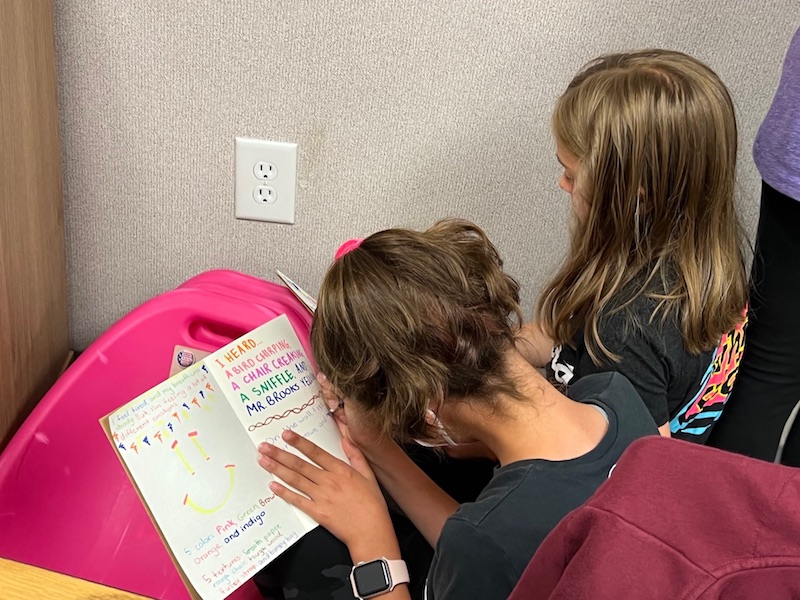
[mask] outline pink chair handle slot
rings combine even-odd
[[[211,321],[198,319],[189,323],[188,330],[188,336],[194,344],[212,348],[219,348],[224,346],[246,334],[250,330],[238,327],[225,323]]]

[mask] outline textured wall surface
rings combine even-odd
[[[752,140],[777,83],[781,60],[800,16],[800,0],[682,0],[645,2],[556,0],[365,1],[148,0],[55,0],[72,346],[81,350],[131,308],[201,271],[223,266],[270,278],[278,267],[314,293],[339,241],[394,225],[422,227],[445,215],[471,218],[486,228],[504,256],[509,270],[522,282],[527,312],[566,248],[568,200],[556,187],[558,170],[548,117],[555,100],[580,65],[602,52],[652,46],[684,50],[710,63],[729,85],[739,112],[741,135],[739,197],[744,223],[752,233],[757,212],[758,178],[749,155]],[[295,226],[239,221],[233,218],[233,147],[237,135],[299,143],[297,217]]]

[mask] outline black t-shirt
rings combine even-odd
[[[737,339],[741,344],[734,344],[733,334],[742,333],[739,329],[724,337],[719,347],[699,354],[691,354],[686,350],[678,321],[674,314],[664,321],[659,313],[651,323],[651,316],[658,301],[641,295],[624,309],[601,317],[598,324],[599,337],[608,349],[619,357],[618,363],[605,358],[600,366],[594,364],[584,342],[584,332],[580,330],[573,340],[574,348],[565,344],[555,347],[547,375],[556,382],[569,387],[585,375],[616,370],[626,376],[641,396],[658,426],[670,422],[672,436],[703,443],[721,411],[734,379],[743,343],[743,334]],[[721,350],[730,351],[731,357],[720,356],[719,364],[713,364]]]
[[[593,404],[603,409],[608,419],[608,431],[595,449],[580,457],[565,461],[535,459],[519,461],[497,469],[491,481],[474,503],[463,504],[447,521],[440,536],[428,578],[426,600],[506,600],[536,550],[547,535],[566,514],[584,503],[604,481],[626,447],[634,440],[657,431],[650,415],[628,380],[617,373],[605,373],[586,377],[570,388],[570,396],[576,400]]]

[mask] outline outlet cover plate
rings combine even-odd
[[[297,144],[264,140],[242,137],[235,137],[235,218],[240,219],[254,220],[288,224],[295,224],[296,170]],[[257,176],[263,169],[260,164],[272,165],[276,173],[268,179]],[[264,201],[265,184],[269,188],[270,202]]]

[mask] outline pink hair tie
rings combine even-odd
[[[363,242],[363,238],[355,238],[346,241],[340,245],[334,256],[334,260],[337,260],[349,252],[359,247],[362,242]]]

